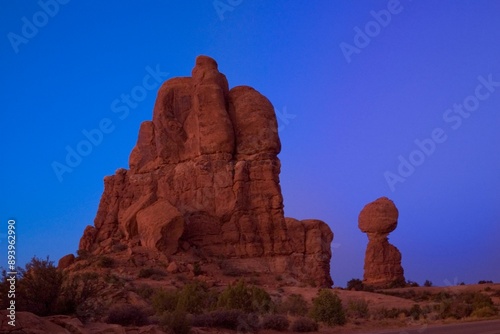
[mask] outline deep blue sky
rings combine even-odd
[[[34,255],[55,259],[76,250],[85,225],[92,224],[103,188],[103,177],[122,167],[128,168],[128,155],[135,144],[140,122],[151,119],[156,90],[147,91],[147,96],[122,119],[110,108],[113,101],[142,83],[148,67],[168,73],[168,77],[190,75],[197,54],[213,56],[232,87],[243,84],[252,86],[272,100],[278,114],[282,147],[282,185],[286,215],[301,219],[316,218],[326,221],[335,233],[331,276],[340,287],[353,277],[362,277],[366,237],[357,227],[357,216],[364,205],[381,196],[392,198],[400,212],[399,225],[389,238],[402,252],[406,278],[422,283],[426,278],[438,285],[460,282],[473,283],[483,279],[500,281],[500,146],[500,86],[500,32],[500,1],[433,1],[429,0],[373,1],[307,1],[221,0],[233,9],[218,14],[212,1],[68,1],[50,18],[37,2],[2,0],[0,14],[2,111],[0,115],[2,148],[0,207],[2,228],[0,241],[5,247],[7,219],[17,219],[19,263],[23,264]],[[106,117],[114,127],[81,163],[59,181],[51,166],[54,161],[65,163],[66,146],[74,148],[84,139],[83,130],[91,131]],[[420,165],[392,190],[385,177],[387,171],[397,174],[400,156]],[[430,138],[437,127],[441,130],[435,149],[423,159],[414,141]],[[382,27],[372,15],[390,7],[391,19],[381,14]],[[354,47],[358,45],[357,53],[344,54],[340,45]],[[471,111],[462,110],[464,117],[452,108],[464,102]],[[355,34],[369,29],[369,41]],[[488,90],[477,77],[492,81]],[[34,32],[27,26],[34,21],[40,26]],[[7,256],[1,255],[3,267]]]

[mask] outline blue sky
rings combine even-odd
[[[500,188],[500,43],[500,1],[437,1],[424,0],[336,1],[236,0],[206,1],[96,1],[42,0],[38,2],[0,1],[0,36],[2,107],[0,120],[3,149],[0,201],[1,222],[0,241],[5,247],[8,218],[17,220],[18,261],[22,265],[34,255],[57,259],[76,250],[85,225],[92,224],[103,188],[103,177],[128,164],[128,156],[136,141],[140,122],[151,119],[156,81],[150,81],[145,89],[143,78],[153,71],[161,78],[190,75],[196,55],[205,54],[215,58],[232,86],[251,85],[269,98],[277,111],[283,150],[281,180],[286,215],[300,219],[317,218],[326,221],[335,233],[331,274],[336,284],[342,286],[351,278],[362,277],[366,237],[357,227],[357,216],[364,205],[384,195],[392,199],[400,211],[399,227],[388,237],[402,252],[406,278],[422,283],[426,278],[441,286],[463,281],[473,283],[483,279],[500,281],[500,210],[498,193]],[[79,147],[89,153],[58,177],[52,168],[55,161],[64,165],[68,149],[76,149],[87,133],[104,125],[107,132],[90,147]],[[113,102],[133,93],[136,98],[124,114],[112,107]]]

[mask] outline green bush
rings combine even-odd
[[[178,295],[176,310],[193,314],[201,313],[205,310],[210,310],[214,308],[216,304],[217,300],[214,294],[209,292],[206,286],[202,283],[194,281],[196,282],[185,285]]]
[[[84,322],[91,320],[94,320],[103,312],[101,308],[91,301],[97,297],[101,288],[99,284],[99,277],[97,273],[93,272],[85,272],[87,273],[78,274],[70,277],[66,277],[62,286],[60,295],[58,299],[58,314],[76,314],[79,319]]]
[[[149,300],[152,296],[154,292],[154,289],[150,286],[146,284],[142,284],[140,285],[134,289],[137,294],[143,298]]]
[[[173,312],[166,312],[161,316],[160,321],[160,325],[164,331],[171,331],[176,334],[189,334],[191,327],[189,320],[188,320],[185,312],[179,311]]]
[[[290,327],[290,330],[294,332],[314,332],[318,331],[319,327],[318,323],[311,319],[306,317],[299,317],[293,321]]]
[[[228,286],[220,295],[217,302],[217,307],[227,309],[232,309],[245,311],[246,313],[252,312],[265,313],[270,311],[274,306],[268,293],[263,289],[253,286],[247,286],[243,280],[239,280],[236,284]]]
[[[179,294],[178,291],[173,290],[159,289],[152,295],[151,300],[153,308],[157,314],[161,315],[165,312],[173,312],[176,310],[179,298]]]
[[[359,318],[363,319],[368,317],[369,313],[369,309],[368,304],[364,299],[350,299],[347,303],[347,313],[349,317],[354,318]]]
[[[172,312],[176,311],[193,314],[198,314],[208,310],[214,309],[217,304],[217,297],[214,291],[209,291],[204,283],[194,281],[194,282],[186,285],[180,290],[170,290],[160,289],[153,293],[151,297],[153,308],[157,314],[161,315],[165,312]]]
[[[419,287],[419,284],[416,282],[408,280],[406,283],[406,286],[409,287]]]
[[[268,315],[263,318],[262,323],[262,328],[267,329],[269,329],[279,331],[286,331],[288,328],[290,323],[286,316],[274,314],[272,315]]]
[[[344,325],[346,321],[345,315],[340,298],[330,290],[326,289],[321,289],[318,293],[317,297],[313,299],[313,305],[310,314],[311,318],[319,322],[323,322],[329,326],[340,325]]]
[[[295,316],[304,316],[308,313],[309,307],[308,303],[301,294],[291,294],[278,306],[278,310],[280,313],[289,314]]]
[[[373,313],[374,320],[393,319],[398,318],[400,314],[403,314],[408,315],[409,313],[408,311],[404,309],[394,308],[394,307],[390,309],[385,307],[384,307],[376,309]]]
[[[16,307],[21,310],[31,312],[40,316],[46,316],[59,313],[59,297],[61,294],[63,282],[63,275],[54,265],[53,261],[50,261],[48,256],[45,260],[34,257],[25,267],[25,269],[18,267],[17,270],[18,273],[16,285]],[[0,291],[8,291],[9,285],[8,278],[4,270]],[[2,298],[2,305],[8,302],[8,298]],[[8,294],[2,294],[3,297]]]
[[[489,307],[490,306],[485,306],[474,310],[471,315],[471,316],[481,318],[488,317],[492,317],[497,315],[498,313],[495,308]]]
[[[459,319],[470,316],[475,312],[476,317],[483,314],[493,313],[496,314],[497,310],[493,302],[490,297],[479,292],[467,292],[452,296],[442,295],[440,303],[436,309],[441,318],[454,318]],[[486,309],[490,309],[492,311],[486,311]]]
[[[363,291],[364,289],[364,285],[362,281],[362,280],[353,278],[347,282],[347,290]]]
[[[419,304],[414,304],[410,310],[409,312],[413,320],[419,320],[423,312]]]
[[[147,315],[143,310],[136,306],[132,305],[123,305],[118,305],[112,308],[109,312],[106,322],[113,324],[118,324],[124,326],[131,326],[129,325],[139,326],[148,325],[148,319]]]

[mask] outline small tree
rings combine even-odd
[[[342,303],[339,297],[330,290],[326,289],[321,289],[318,293],[317,297],[313,299],[313,305],[310,314],[312,318],[319,322],[322,322],[330,326],[339,325],[344,325],[346,321],[345,313],[342,306]]]
[[[48,256],[45,260],[35,257],[24,267],[26,269],[18,268],[19,275],[17,292],[16,294],[20,309],[34,313],[40,316],[45,316],[53,314],[57,309],[57,303],[61,290],[63,282],[63,275],[56,267],[53,261],[50,261]]]
[[[364,285],[362,281],[362,280],[354,278],[347,282],[347,288],[348,290],[363,291],[364,289]]]
[[[185,312],[193,314],[197,314],[201,313],[205,310],[211,309],[215,306],[216,300],[214,295],[209,292],[205,284],[195,281],[195,282],[185,285],[182,290],[178,294],[178,298],[176,310],[181,312]]]
[[[426,280],[424,283],[424,287],[432,287],[433,285],[433,284],[430,280]]]
[[[230,310],[241,310],[247,312],[254,312],[265,313],[270,311],[273,305],[269,294],[263,289],[253,286],[247,286],[243,280],[239,280],[235,285],[229,285],[219,296],[217,304],[218,307]]]

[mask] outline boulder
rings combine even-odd
[[[63,270],[68,267],[75,262],[75,258],[74,254],[68,254],[64,256],[58,261],[58,269]]]

